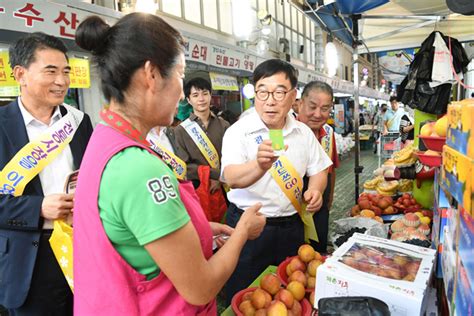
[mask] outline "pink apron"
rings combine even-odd
[[[215,299],[205,306],[197,306],[189,304],[181,297],[165,274],[161,273],[155,278],[149,281],[129,265],[113,247],[104,230],[99,216],[98,203],[98,195],[102,173],[107,163],[113,155],[127,147],[136,146],[148,149],[109,127],[99,124],[95,129],[89,143],[81,165],[81,170],[75,195],[74,230],[74,314],[79,316],[102,315],[126,316],[143,315],[217,315]],[[200,237],[201,247],[206,258],[212,257],[212,232],[190,181],[179,184],[180,197]]]

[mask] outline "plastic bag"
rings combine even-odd
[[[74,292],[73,277],[73,228],[62,220],[55,220],[53,232],[49,240],[50,245],[64,275],[66,280],[70,287],[72,292]]]
[[[335,226],[334,228],[334,232],[331,237],[332,242],[335,248],[337,248],[335,242],[338,237],[343,234],[356,227],[361,228],[366,228],[365,234],[369,235],[383,238],[387,238],[389,229],[389,226],[381,223],[369,218],[365,217],[348,217],[334,221]]]
[[[435,47],[433,63],[431,81],[437,81],[441,83],[448,81],[454,80],[453,74],[451,70],[451,56],[447,46],[439,32],[436,32],[433,46]]]
[[[318,316],[337,316],[341,315],[350,316],[364,316],[368,315],[381,316],[390,316],[390,311],[386,303],[378,299],[371,297],[332,297],[328,298],[323,298],[318,301]]]
[[[223,193],[222,188],[211,194],[209,191],[210,181],[210,167],[202,165],[198,167],[198,174],[200,181],[200,185],[196,190],[196,194],[198,195],[200,203],[208,220],[214,222],[220,222],[223,220],[227,207],[226,201]]]

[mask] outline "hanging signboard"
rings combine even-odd
[[[186,38],[185,49],[185,55],[186,61],[190,61],[205,64],[207,64],[209,59],[209,45],[210,44],[190,38]]]
[[[210,80],[211,78],[212,89],[215,90],[235,91],[239,91],[239,85],[236,77],[217,73],[213,72],[209,72]]]
[[[90,67],[89,60],[78,58],[69,58],[69,64],[71,68],[70,75],[70,88],[90,88]]]
[[[13,75],[12,71],[9,64],[9,55],[8,51],[0,51],[0,87],[15,86],[19,85],[18,84],[14,78]]]
[[[252,74],[256,66],[256,56],[249,55],[238,51],[215,45],[212,45],[209,63],[211,70],[215,69],[220,70],[225,69],[233,75],[242,76],[248,76]]]
[[[345,133],[344,132],[344,124],[345,120],[344,113],[344,105],[342,104],[334,104],[334,113],[335,129],[336,133],[341,134]]]
[[[46,1],[31,0],[29,1],[2,1],[0,5],[0,18],[3,23],[1,28],[4,28],[15,31],[29,33],[41,30],[43,32],[58,37],[74,40],[74,35],[79,23],[92,13],[91,12],[83,11],[64,5],[57,4]]]

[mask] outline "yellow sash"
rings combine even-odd
[[[15,196],[21,196],[27,184],[61,153],[71,141],[82,119],[84,114],[78,110],[70,106],[64,104],[68,112],[65,116],[51,126],[43,133],[35,139],[27,144],[8,162],[0,173],[0,194],[9,194]]]
[[[196,122],[189,119],[189,118],[180,124],[185,130],[189,135],[193,141],[197,146],[206,160],[209,164],[211,168],[215,169],[219,169],[220,167],[219,157],[217,151],[212,143],[206,134]]]
[[[332,139],[333,135],[333,130],[331,126],[327,124],[326,123],[323,127],[323,128],[325,131],[326,135],[321,138],[321,144],[324,150],[331,160],[333,159],[333,143]]]
[[[278,160],[273,164],[270,171],[273,178],[297,211],[301,218],[304,224],[305,239],[307,243],[311,239],[319,242],[316,230],[312,216],[314,213],[306,212],[306,204],[302,203],[302,196],[303,182],[301,177],[286,156],[280,156]]]
[[[159,154],[165,163],[171,166],[176,177],[180,180],[185,180],[186,178],[187,168],[186,163],[173,153],[158,143],[153,142],[151,139],[148,139],[151,145],[151,148]]]

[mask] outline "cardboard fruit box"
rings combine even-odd
[[[473,188],[474,160],[453,149],[446,145],[444,145],[442,154],[443,160],[443,165],[441,169],[441,185],[445,191],[449,193],[465,210],[472,214],[473,208],[474,186]]]
[[[474,242],[474,218],[464,210],[460,210],[459,236],[457,278],[454,302],[455,308],[455,313],[458,315],[471,315],[474,308],[474,258],[473,254]]]
[[[471,158],[474,159],[474,132],[471,131],[474,129],[474,99],[466,99],[459,102],[453,102],[448,105],[447,115],[448,119],[448,126],[446,144],[450,147]]]
[[[425,296],[429,281],[432,275],[436,251],[432,249],[424,248],[395,241],[361,234],[354,234],[351,238],[334,252],[333,256],[317,269],[315,308],[320,298],[339,296],[370,296],[384,301],[388,305],[392,315],[420,315],[426,308],[426,300]]]

